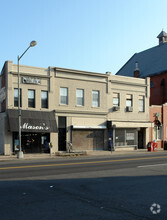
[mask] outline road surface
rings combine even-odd
[[[82,157],[61,159],[33,160],[4,161],[0,163],[0,215],[2,220],[29,219],[113,219],[167,219],[167,153],[163,152],[153,154],[121,156],[89,157]]]

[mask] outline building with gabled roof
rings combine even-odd
[[[159,148],[163,148],[165,140],[167,142],[167,121],[165,120],[167,117],[166,105],[167,101],[167,59],[166,61],[167,55],[167,34],[165,31],[161,31],[157,37],[159,40],[159,45],[140,52],[133,55],[121,68],[116,74],[117,75],[142,78],[150,77],[150,120],[155,124],[150,130],[150,141],[156,140]],[[155,119],[157,114],[161,114],[161,120],[159,120],[159,125],[157,125],[157,120]]]
[[[139,53],[135,53],[121,68],[116,74],[117,75],[127,76],[134,77],[134,71],[136,66],[136,62],[138,63],[138,67],[140,72],[139,77],[142,78],[148,77],[159,74],[167,70],[167,63],[166,59],[167,55],[167,33],[163,31],[156,37],[159,39],[159,45],[156,46],[140,52]]]

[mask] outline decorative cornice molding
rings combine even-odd
[[[65,113],[78,114],[82,114],[97,115],[107,115],[108,113],[108,111],[105,111],[101,112],[103,111],[98,112],[92,111],[85,111],[71,110],[54,110],[55,113]]]

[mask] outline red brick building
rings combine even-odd
[[[150,141],[156,140],[156,141],[158,144],[158,148],[163,148],[164,144],[164,141],[167,141],[167,102],[166,104],[160,105],[154,105],[150,106],[150,121],[154,122],[152,128],[148,128],[150,129]]]
[[[167,55],[167,33],[163,31],[156,37],[159,39],[159,45],[156,46],[138,53],[135,53],[122,67],[115,75],[121,75],[126,76],[143,78],[150,77],[150,119],[153,123],[153,127],[150,130],[150,141],[157,140],[158,147],[163,149],[164,143],[167,139],[167,63],[166,59]]]
[[[157,75],[155,75],[150,77],[150,105],[161,105],[165,103],[167,103],[167,71],[165,71]]]

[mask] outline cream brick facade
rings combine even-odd
[[[64,132],[66,149],[69,141],[73,143],[73,150],[108,150],[108,143],[109,138],[107,126],[107,121],[112,121],[113,138],[115,138],[116,130],[118,128],[134,128],[136,132],[142,130],[143,134],[143,147],[145,147],[149,137],[148,127],[150,127],[149,118],[149,93],[150,89],[149,84],[149,78],[145,79],[136,79],[128,77],[116,76],[110,75],[109,73],[105,74],[82,71],[54,67],[44,68],[33,67],[20,65],[20,86],[22,93],[22,110],[30,112],[36,111],[41,112],[54,112],[54,115],[57,126],[55,130],[49,133],[50,141],[54,147],[50,150],[54,153],[61,150],[60,143],[61,138],[59,133]],[[18,110],[18,107],[14,107],[14,89],[18,87],[17,65],[10,61],[6,61],[1,73],[1,88],[6,87],[6,99],[1,102],[1,112],[0,117],[1,129],[0,134],[1,140],[0,149],[0,153],[9,154],[13,153],[14,149],[13,142],[14,135],[8,124],[8,109]],[[66,105],[60,103],[60,88],[68,88],[68,104]],[[78,106],[76,102],[76,90],[81,88],[84,92],[84,106]],[[35,108],[28,108],[28,90],[35,90]],[[113,93],[120,93],[120,111],[113,111]],[[126,112],[126,95],[130,93],[133,97],[133,112]],[[41,108],[41,91],[48,91],[48,108]],[[99,107],[92,107],[92,90],[99,91]],[[138,100],[139,96],[144,96],[144,112],[139,112],[138,107]],[[28,83],[23,83],[23,77],[28,77],[32,79],[40,79],[40,84]],[[66,120],[66,127],[61,129],[60,122],[63,118]],[[114,141],[113,143],[114,147],[122,149],[123,146],[116,146]],[[138,139],[136,141],[135,147],[138,147]],[[125,145],[126,149],[130,146]],[[132,135],[129,139],[132,139]]]
[[[114,131],[113,138],[117,138],[115,136],[115,130],[118,128],[137,129],[137,133],[141,132],[142,138],[142,147],[146,148],[145,147],[149,140],[149,133],[148,129],[151,125],[149,121],[149,108],[150,86],[150,82],[149,78],[143,79],[139,79],[135,78],[118,76],[114,75],[110,75],[109,77],[108,92],[108,101],[107,99],[109,113],[108,111],[108,120],[112,121],[112,124],[114,128]],[[118,111],[115,111],[113,107],[113,94],[115,93],[119,94],[119,102],[120,102]],[[128,112],[126,108],[126,99],[127,95],[131,95],[132,97],[132,112]],[[142,95],[144,98],[144,111],[142,112],[139,111],[139,99]],[[136,135],[136,139],[138,139],[138,135]],[[126,146],[126,150],[127,148],[129,146]],[[136,141],[139,142],[139,140]],[[124,148],[119,148],[122,149]]]

